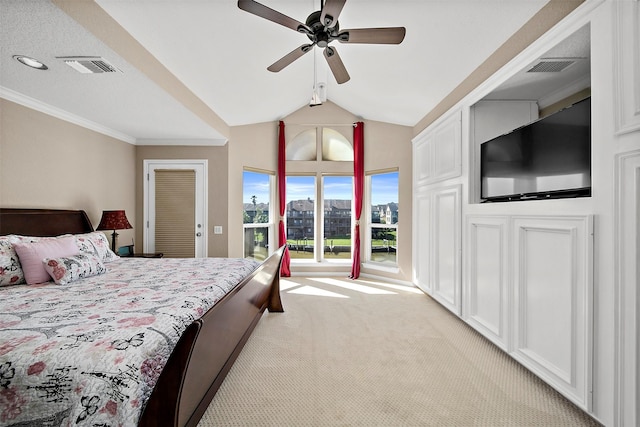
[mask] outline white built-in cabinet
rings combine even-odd
[[[614,16],[614,72],[616,95],[614,101],[616,140],[620,149],[615,159],[615,252],[616,272],[614,285],[616,300],[615,304],[616,340],[616,394],[618,398],[616,410],[616,422],[618,426],[640,426],[640,267],[640,141],[640,1],[617,1]]]
[[[592,276],[593,228],[591,216],[566,216],[470,215],[467,219],[468,244],[464,252],[467,257],[464,312],[466,321],[478,331],[577,404],[586,409],[590,408],[592,328]]]
[[[415,238],[414,242],[415,248],[414,252],[417,256],[414,261],[416,285],[454,313],[461,315],[461,259],[460,254],[461,246],[461,185],[455,185],[432,188],[424,188],[414,196]]]
[[[500,214],[483,214],[484,206],[478,203],[475,173],[464,176],[461,166],[462,128],[461,111],[457,110],[428,129],[413,141],[414,166],[413,231],[414,283],[421,289],[568,398],[587,411],[591,409],[592,357],[593,220],[591,216],[535,215],[513,214],[506,204],[497,208],[494,203],[488,210],[505,212]],[[517,101],[508,105],[490,102],[472,108],[469,115],[471,124],[480,121],[478,129],[469,133],[476,146],[468,148],[472,160],[482,140],[504,133],[504,124],[491,128],[489,117],[503,116],[511,129],[537,119],[537,103]],[[463,207],[465,194],[474,206],[466,215]]]
[[[462,287],[461,250],[462,235],[461,228],[462,221],[461,200],[461,112],[457,111],[445,118],[431,131],[414,141],[414,186],[413,209],[413,227],[415,231],[413,243],[413,279],[415,284],[454,313],[461,315],[461,291]]]
[[[462,165],[461,160],[461,113],[459,110],[448,116],[432,130],[417,138],[414,143],[414,185],[418,187],[433,184],[460,177]]]

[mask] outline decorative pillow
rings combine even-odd
[[[79,251],[73,236],[65,236],[53,239],[46,239],[36,242],[17,242],[13,244],[15,250],[18,256],[24,275],[25,280],[27,284],[33,284],[47,282],[51,280],[51,278],[45,269],[42,263],[43,259],[48,258],[52,258],[63,257],[77,254]]]
[[[7,235],[5,236],[0,236],[0,286],[5,286],[25,283],[24,274],[20,264],[18,256],[13,246],[14,242],[18,241],[18,237],[14,235]]]
[[[119,258],[110,248],[110,244],[103,232],[96,231],[94,232],[75,235],[76,243],[80,251],[81,252],[95,255],[103,262],[110,262]]]
[[[47,258],[42,261],[44,268],[53,279],[56,284],[61,285],[65,285],[76,280],[101,274],[106,273],[107,269],[97,256],[85,253],[69,256],[70,257]]]

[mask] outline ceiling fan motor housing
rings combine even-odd
[[[339,23],[336,21],[334,26],[330,28],[326,28],[324,24],[320,21],[321,15],[321,11],[315,11],[309,15],[306,21],[306,26],[311,30],[311,34],[307,33],[309,39],[320,48],[324,48],[333,40],[337,37],[339,30]],[[333,22],[332,18],[326,20],[329,22]]]

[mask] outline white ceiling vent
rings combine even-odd
[[[551,73],[560,72],[564,70],[575,63],[579,60],[584,58],[542,58],[526,72],[534,73],[538,72],[547,73]]]
[[[122,72],[103,58],[99,57],[76,56],[74,57],[56,57],[80,73],[107,73]]]

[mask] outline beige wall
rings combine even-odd
[[[224,147],[135,146],[5,100],[0,100],[1,111],[0,178],[0,206],[84,209],[96,227],[103,209],[125,209],[134,229],[119,231],[118,245],[128,244],[135,237],[136,250],[142,250],[143,221],[143,159],[208,159],[208,256],[242,256],[242,173],[245,166],[275,173],[277,166],[277,149],[278,131],[277,122],[232,127],[230,142]],[[411,128],[376,122],[365,121],[365,171],[398,168],[400,180],[400,236],[398,253],[400,272],[389,276],[406,281],[411,280]],[[327,101],[323,106],[311,108],[305,106],[285,118],[287,142],[311,124],[325,124],[341,132],[352,141],[352,127],[330,125],[354,123],[358,117]],[[213,234],[213,225],[223,225],[223,235]],[[390,275],[364,267],[362,273]]]
[[[399,216],[401,234],[404,238],[399,239],[398,261],[400,270],[398,274],[391,274],[365,268],[361,272],[387,276],[406,281],[411,281],[411,231],[412,193],[411,189],[412,171],[411,146],[412,128],[378,122],[364,121],[365,145],[365,172],[398,167],[400,186],[399,204],[401,208]],[[278,122],[270,122],[232,128],[229,149],[229,256],[242,256],[242,171],[246,167],[276,172],[277,168]],[[324,125],[340,132],[351,142],[353,137],[353,128],[349,125],[361,119],[351,113],[330,102],[311,108],[305,106],[284,118],[286,142],[291,141],[296,134],[313,127]],[[302,270],[293,268],[293,272]]]
[[[81,209],[86,211],[94,227],[98,225],[103,210],[124,209],[135,230],[118,230],[121,245],[130,242],[136,229],[134,175],[135,146],[6,100],[0,98],[0,207],[17,207]]]
[[[389,274],[382,271],[369,269],[365,266],[361,271],[367,273],[395,278],[408,281],[412,280],[412,159],[412,145],[411,141],[413,129],[409,127],[395,125],[379,122],[365,121],[364,129],[365,149],[365,172],[397,167],[399,172],[398,251],[398,266],[400,270],[398,274]]]
[[[229,185],[227,185],[228,155],[228,144],[222,147],[178,146],[136,146],[135,172],[136,210],[136,219],[139,224],[144,224],[143,214],[143,160],[172,159],[206,159],[208,163],[208,230],[208,257],[228,257],[228,214],[227,210]],[[136,238],[140,250],[142,249],[143,235],[143,230],[140,226],[136,231]],[[223,225],[223,234],[213,234],[213,225]]]
[[[270,122],[243,126],[231,127],[231,141],[227,144],[229,148],[228,167],[228,187],[229,191],[228,208],[228,217],[229,257],[243,257],[243,243],[242,218],[243,204],[242,200],[243,192],[243,171],[245,166],[275,173],[277,166],[278,127],[276,122]]]

